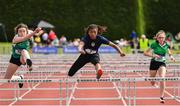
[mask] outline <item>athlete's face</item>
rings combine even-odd
[[[18,35],[22,37],[25,36],[26,36],[27,32],[27,29],[22,27],[23,28],[19,28],[17,34],[18,32]]]
[[[91,39],[96,39],[96,37],[98,33],[98,29],[96,28],[92,28],[94,29],[90,29],[88,32],[88,36],[89,35]]]
[[[157,39],[160,44],[164,44],[165,38],[165,33],[163,33],[159,34],[159,36],[157,38]]]

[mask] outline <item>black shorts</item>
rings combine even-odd
[[[94,53],[96,54],[81,54],[80,58],[83,58],[79,60],[82,61],[82,60],[86,62],[87,64],[89,62],[93,64],[94,65],[95,65],[100,62],[100,58],[98,53]]]
[[[151,59],[150,66],[150,70],[157,70],[162,66],[166,67],[166,64],[164,62],[152,61]]]
[[[94,54],[81,54],[75,62],[71,67],[68,73],[68,76],[72,76],[81,68],[86,64],[90,62],[91,63],[94,65],[95,65],[100,62],[100,58],[98,53]]]
[[[23,63],[20,62],[20,58],[14,58],[11,54],[11,58],[9,62],[15,64],[19,66]]]
[[[91,63],[95,65],[100,62],[100,58],[98,53],[94,54],[91,54],[92,56],[90,60]]]

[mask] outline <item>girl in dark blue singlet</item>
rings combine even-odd
[[[94,65],[97,73],[96,76],[97,79],[101,79],[100,78],[103,73],[100,63],[100,59],[99,55],[98,50],[101,45],[101,44],[105,44],[111,46],[117,50],[120,55],[121,56],[125,56],[125,55],[122,51],[117,45],[105,38],[106,37],[101,36],[102,33],[106,31],[107,27],[94,24],[92,24],[85,28],[85,36],[83,37],[82,38],[78,47],[78,49],[81,54],[75,62],[71,67],[68,73],[68,76],[72,76],[81,68],[86,64],[90,62]]]

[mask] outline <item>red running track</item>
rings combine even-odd
[[[0,102],[0,105],[22,105],[63,105],[68,104],[73,106],[74,105],[78,105],[76,106],[83,105],[111,105],[109,106],[115,105],[119,106],[120,105],[128,105],[130,101],[131,105],[133,105],[134,101],[133,100],[129,101],[128,99],[124,98],[117,98],[124,96],[122,97],[128,96],[128,95],[127,91],[122,91],[119,95],[119,91],[117,89],[117,83],[111,82],[80,82],[78,83],[70,83],[69,82],[68,87],[75,86],[70,90],[68,90],[68,94],[70,99],[66,101],[67,100],[61,100],[63,101],[57,100],[30,100],[26,101],[24,100]],[[34,86],[34,89],[32,89],[28,90],[28,89],[20,91],[20,96],[23,99],[34,98],[32,99],[47,98],[58,98],[62,97],[66,99],[65,96],[66,98],[67,91],[65,90],[66,86],[66,82],[61,84],[61,88],[63,88],[61,95],[60,92],[60,84],[57,82],[51,82],[47,83],[33,83],[35,84],[30,86]],[[153,88],[146,89],[140,88],[142,89],[136,89],[136,91],[132,90],[129,92],[131,97],[133,97],[135,92],[137,98],[140,97],[159,97],[159,88],[156,88],[158,89],[151,87]],[[160,103],[158,99],[151,99],[143,100],[139,99],[137,100],[136,101],[136,105],[163,105],[161,106],[168,105],[175,105],[179,106],[180,104],[180,100],[170,99],[166,100],[164,104]],[[0,90],[0,99],[9,98],[13,98],[14,94],[14,90]],[[150,86],[150,82],[136,82],[136,87],[145,87]],[[173,90],[171,89],[166,89],[165,96],[166,97],[171,97],[173,94]],[[0,88],[14,88],[14,86],[15,85],[7,83],[9,84],[4,84],[0,85]],[[167,86],[172,86],[174,82],[167,82]],[[82,77],[91,76],[95,78],[95,75],[91,74],[92,75],[82,75]],[[128,85],[128,83],[126,82],[121,84],[123,87]],[[29,84],[25,83],[23,88],[28,88]],[[104,78],[111,77],[108,75],[103,75]],[[40,90],[37,88],[45,88],[45,90]],[[51,89],[53,88],[56,90],[46,90],[47,88]],[[130,85],[133,89],[133,83],[130,83]],[[111,98],[115,100],[108,100],[106,99]],[[143,77],[141,76],[137,74],[137,77]],[[66,76],[64,75],[58,75],[61,76]],[[103,98],[107,100],[102,100]]]

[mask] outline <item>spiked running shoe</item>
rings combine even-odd
[[[96,78],[99,79],[100,79],[101,75],[102,77],[103,72],[100,68],[97,72]]]
[[[32,61],[29,59],[27,59],[26,62],[30,72],[31,70],[32,72]]]
[[[165,103],[165,101],[163,97],[160,97],[160,103]]]
[[[20,89],[21,88],[23,87],[23,83],[20,83],[18,84]],[[19,76],[21,77],[19,78],[24,79],[24,76],[22,75]]]

